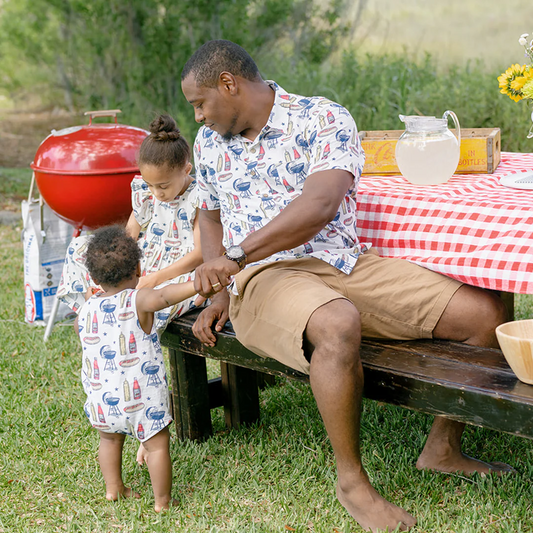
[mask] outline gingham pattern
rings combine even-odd
[[[401,176],[361,176],[357,198],[357,226],[360,241],[370,242],[383,256],[403,258],[471,285],[514,293],[533,294],[533,191],[507,188],[499,184],[500,176],[533,169],[533,154],[504,153],[495,174],[454,175],[447,183],[435,186],[413,186]]]

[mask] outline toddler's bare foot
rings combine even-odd
[[[140,494],[134,491],[129,487],[124,487],[120,490],[106,490],[106,499],[110,501],[116,501],[120,498],[133,498],[138,499],[141,497]]]
[[[156,512],[160,512],[164,510],[168,510],[171,506],[173,507],[178,505],[179,504],[178,500],[174,499],[170,499],[172,500],[168,503],[156,503],[154,507],[154,508]]]

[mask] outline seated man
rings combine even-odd
[[[204,296],[212,296],[212,304],[199,316],[193,331],[206,345],[215,345],[216,334],[230,316],[238,339],[250,350],[273,358],[310,375],[310,383],[336,457],[338,474],[337,497],[358,524],[373,531],[396,528],[407,529],[417,521],[410,514],[382,498],[371,485],[360,460],[359,437],[363,374],[359,353],[361,336],[401,339],[432,338],[449,339],[481,346],[496,346],[494,328],[505,320],[505,307],[496,295],[461,283],[403,260],[380,258],[367,244],[358,241],[355,223],[357,184],[365,161],[354,120],[345,108],[322,97],[305,97],[288,93],[276,84],[262,80],[255,62],[241,47],[222,40],[205,43],[189,60],[182,71],[182,92],[194,108],[196,121],[202,124],[194,145],[201,209],[199,217],[205,263],[196,269],[195,288]],[[443,471],[486,472],[508,468],[481,462],[462,454],[460,442],[464,424],[437,417],[416,467]]]

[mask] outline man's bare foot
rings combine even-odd
[[[147,452],[145,448],[141,442],[138,449],[136,458],[136,462],[141,466],[144,464],[146,464],[146,460]]]
[[[457,454],[446,454],[440,456],[436,454],[430,455],[424,448],[416,464],[416,468],[420,470],[427,469],[447,473],[461,473],[469,475],[477,472],[483,474],[495,473],[499,475],[508,474],[515,471],[511,466],[501,462],[485,462],[471,457],[461,452]]]
[[[142,496],[139,493],[135,492],[129,487],[124,486],[122,490],[106,490],[106,499],[110,501],[116,501],[120,498],[133,498],[138,499]]]
[[[399,527],[399,531],[406,531],[416,524],[416,519],[411,515],[401,508],[389,502],[380,496],[369,483],[364,485],[360,484],[351,490],[342,490],[339,483],[337,486],[337,497],[339,501],[364,530],[370,530],[375,533],[377,532],[394,531]]]
[[[160,512],[164,510],[168,510],[171,506],[172,507],[178,506],[179,502],[175,499],[170,499],[172,500],[168,503],[162,504],[155,503],[154,508],[156,512]]]

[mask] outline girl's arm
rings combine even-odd
[[[200,240],[200,233],[197,212],[193,226],[193,231],[194,249],[174,263],[156,272],[140,278],[138,283],[137,288],[153,288],[166,281],[195,270],[203,262]]]
[[[137,240],[140,232],[141,227],[139,223],[137,221],[134,215],[134,214],[133,210],[130,216],[126,225],[126,230],[127,234],[135,240]]]

